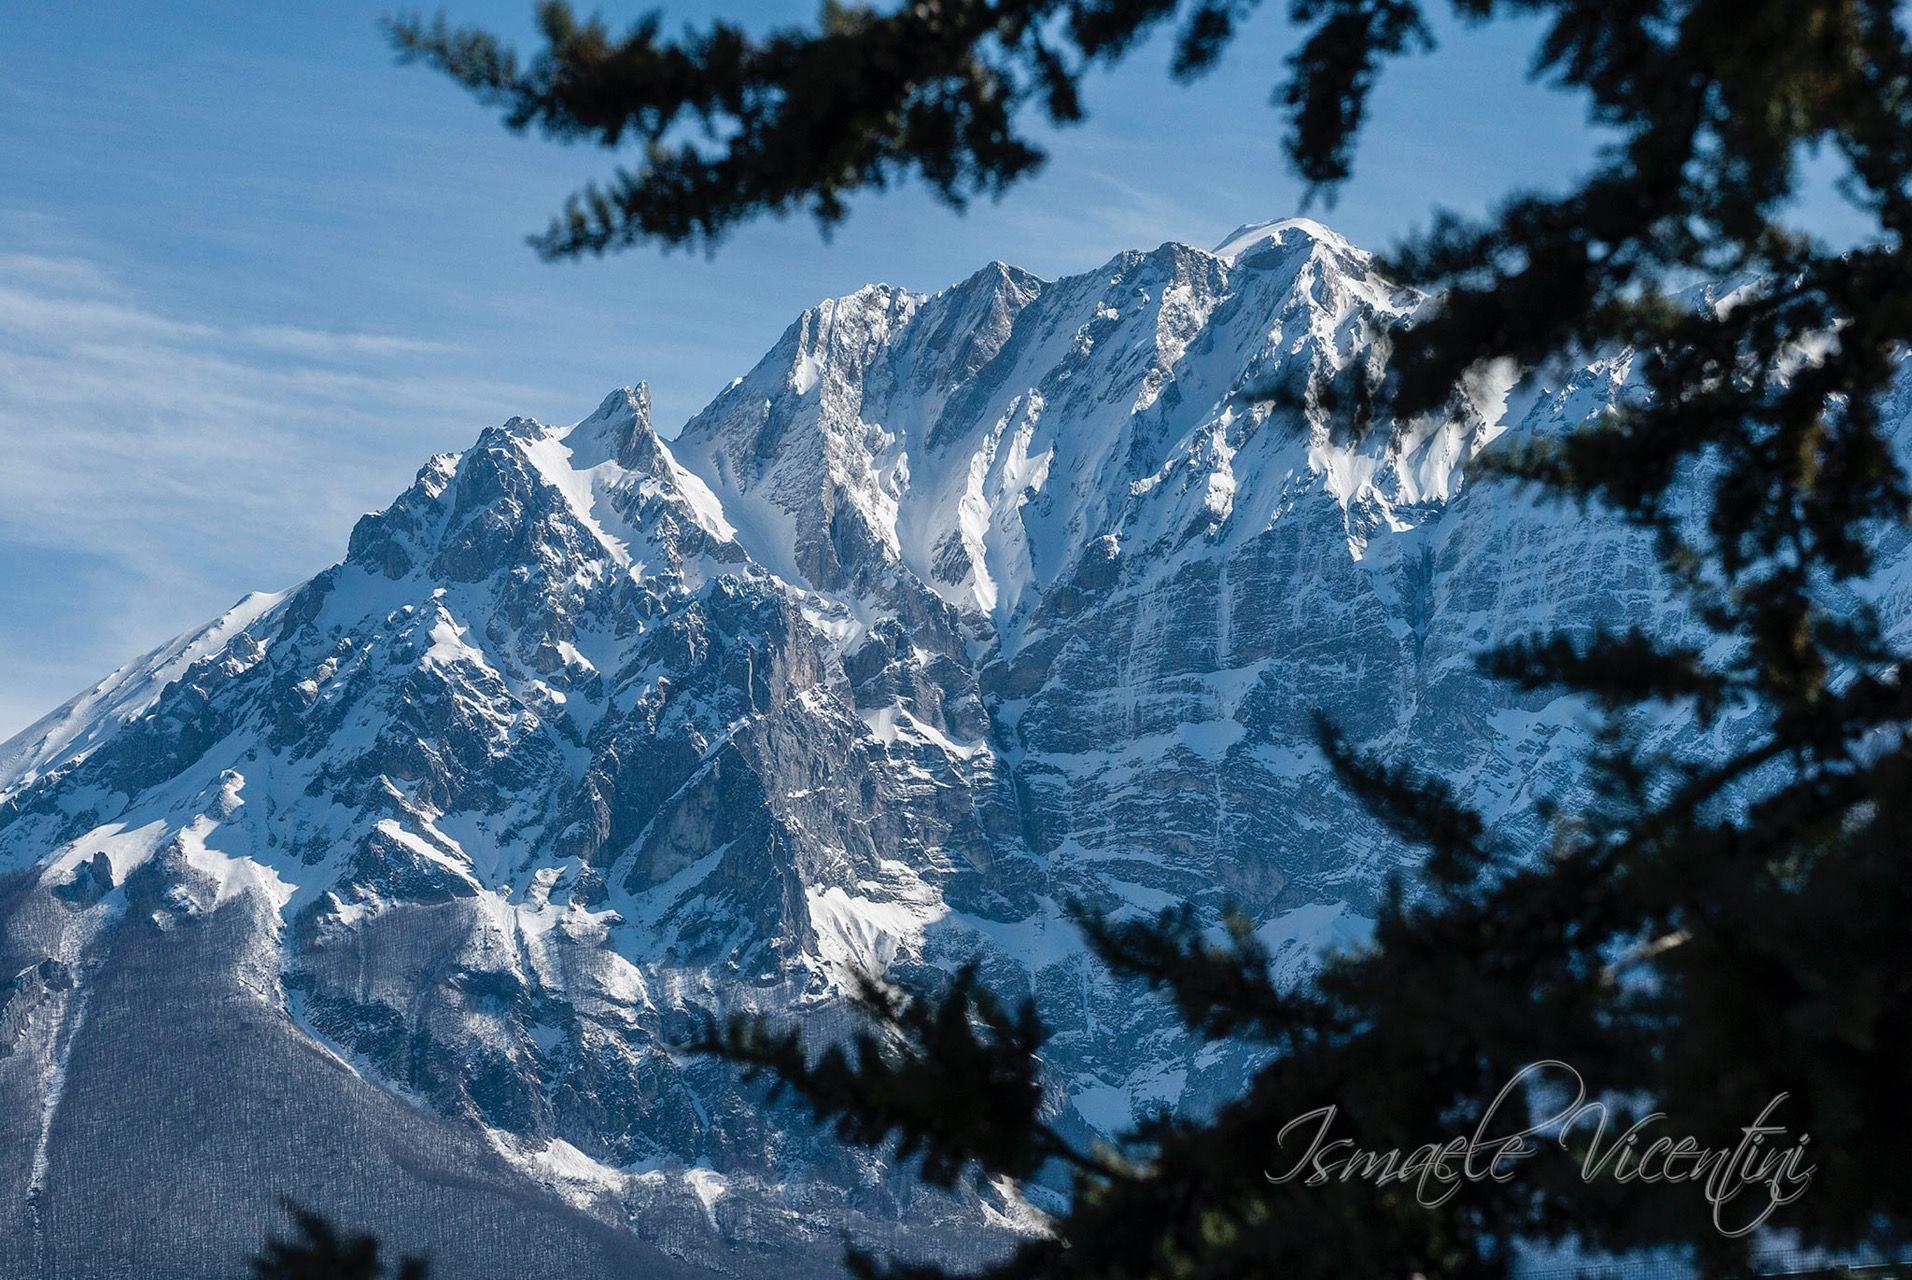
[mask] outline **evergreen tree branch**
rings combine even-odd
[[[796,1027],[777,1028],[763,1018],[738,1018],[709,1026],[689,1048],[740,1064],[747,1079],[768,1078],[773,1097],[787,1092],[801,1101],[816,1121],[829,1121],[843,1142],[873,1147],[894,1139],[900,1159],[920,1158],[923,1177],[937,1186],[952,1186],[971,1164],[990,1174],[1026,1181],[1053,1159],[1100,1178],[1127,1176],[1121,1164],[1077,1149],[1046,1123],[1040,1049],[1049,1032],[1028,1000],[1012,1013],[980,984],[974,964],[959,968],[946,989],[933,996],[909,996],[866,975],[858,992],[867,1023],[844,1043],[831,1043],[813,1056]]]

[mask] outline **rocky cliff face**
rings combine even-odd
[[[1314,711],[1452,778],[1518,835],[1535,836],[1530,800],[1564,785],[1585,724],[1571,703],[1518,696],[1475,673],[1479,648],[1540,626],[1677,625],[1643,544],[1611,521],[1465,481],[1468,460],[1502,436],[1567,429],[1626,392],[1628,359],[1457,392],[1449,415],[1351,443],[1288,392],[1367,360],[1376,328],[1420,304],[1379,277],[1367,255],[1310,222],[1250,227],[1212,254],[1173,244],[1053,283],[996,263],[934,297],[874,286],[806,312],[767,356],[668,442],[655,433],[641,386],[568,428],[515,419],[428,463],[392,506],[359,522],[342,562],[286,594],[251,597],[211,625],[123,669],[0,749],[0,1258],[8,1275],[191,1275],[245,1256],[286,1193],[438,1254],[453,1274],[814,1273],[834,1266],[840,1235],[957,1258],[1026,1225],[1041,1188],[935,1197],[869,1154],[844,1151],[718,1065],[673,1051],[707,1015],[754,1007],[837,1027],[846,978],[872,968],[918,983],[975,954],[994,986],[1042,998],[1063,1125],[1113,1134],[1140,1108],[1198,1105],[1237,1086],[1245,1065],[1230,1049],[1189,1044],[1157,1004],[1100,976],[1064,916],[1067,900],[1148,912],[1181,900],[1248,910],[1292,975],[1325,945],[1353,942],[1401,853],[1333,782],[1311,744]]]

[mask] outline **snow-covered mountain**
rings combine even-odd
[[[1315,710],[1454,779],[1493,816],[1530,835],[1533,796],[1562,787],[1586,726],[1571,703],[1519,696],[1474,670],[1479,648],[1540,626],[1675,622],[1643,543],[1611,521],[1465,481],[1468,459],[1502,435],[1567,429],[1622,393],[1628,358],[1456,395],[1450,415],[1350,442],[1282,391],[1365,359],[1377,328],[1417,307],[1356,248],[1312,222],[1246,227],[1213,253],[1171,243],[1053,283],[998,263],[932,297],[876,285],[816,307],[671,441],[654,431],[644,388],[618,390],[575,426],[514,419],[427,463],[406,493],[356,526],[342,562],[284,594],[250,597],[212,624],[126,667],[5,745],[0,765],[0,1270],[10,1275],[185,1276],[238,1265],[288,1196],[437,1256],[449,1275],[814,1274],[835,1267],[841,1235],[956,1258],[1027,1228],[1042,1188],[943,1197],[821,1134],[716,1063],[673,1052],[707,1014],[756,1007],[839,1027],[846,977],[873,967],[919,983],[977,953],[995,987],[1041,997],[1063,1125],[1110,1134],[1142,1107],[1197,1106],[1238,1086],[1245,1064],[1229,1048],[1191,1046],[1159,1004],[1100,975],[1064,914],[1066,900],[1147,911],[1184,900],[1245,908],[1293,975],[1324,945],[1353,941],[1401,853],[1330,777],[1312,745]]]

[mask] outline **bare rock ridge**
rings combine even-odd
[[[974,954],[1005,993],[1036,992],[1060,1031],[1051,1048],[1061,1122],[1083,1135],[1117,1132],[1139,1108],[1202,1105],[1237,1088],[1246,1064],[1229,1048],[1190,1045],[1162,1006],[1103,977],[1063,914],[1069,898],[1147,913],[1181,900],[1248,910],[1292,976],[1328,945],[1354,942],[1401,853],[1331,778],[1311,743],[1313,710],[1447,775],[1517,834],[1534,835],[1531,799],[1565,785],[1586,728],[1581,709],[1485,681],[1472,661],[1483,645],[1542,626],[1679,625],[1643,543],[1615,522],[1466,480],[1469,460],[1504,437],[1568,429],[1627,392],[1630,357],[1618,352],[1555,384],[1530,377],[1456,396],[1451,413],[1353,443],[1273,391],[1363,360],[1378,329],[1422,303],[1379,277],[1369,256],[1312,222],[1246,227],[1213,253],[1172,243],[1054,282],[996,263],[929,297],[877,285],[815,307],[670,441],[654,431],[644,388],[622,389],[570,427],[514,418],[426,465],[392,505],[359,521],[340,563],[285,593],[249,597],[210,625],[126,666],[0,749],[0,1273],[161,1277],[236,1270],[291,1196],[439,1258],[444,1276],[813,1275],[835,1268],[841,1231],[889,1248],[956,1259],[1000,1246],[1049,1194],[1039,1187],[936,1196],[867,1153],[847,1152],[719,1065],[674,1050],[705,1014],[765,1008],[836,1028],[848,976],[870,968],[923,984]]]

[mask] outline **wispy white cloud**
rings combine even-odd
[[[86,258],[0,253],[0,739],[123,661],[222,609],[246,590],[280,588],[335,558],[356,515],[388,501],[430,451],[463,445],[483,425],[548,402],[550,393],[470,373],[474,358],[434,339],[402,334],[333,331],[288,324],[231,324],[168,313]]]
[[[385,357],[447,353],[456,350],[451,344],[387,334],[315,330],[282,325],[241,327],[231,332],[236,340],[261,350],[276,351],[313,358],[344,358],[356,356]]]

